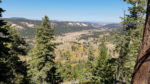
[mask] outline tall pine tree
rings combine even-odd
[[[54,49],[55,47],[55,43],[53,42],[54,40],[54,28],[52,28],[48,17],[46,16],[45,16],[39,28],[38,27],[36,33],[35,46],[32,51],[32,55],[31,55],[32,57],[30,61],[29,62],[30,67],[28,68],[30,68],[29,72],[29,76],[31,76],[32,83],[41,84],[56,84],[60,81],[56,79],[60,77],[57,77],[55,63],[54,61],[55,57]]]
[[[9,51],[10,49],[6,46],[9,44],[6,44],[11,42],[11,40],[9,30],[8,31],[9,26],[7,26],[5,22],[0,18],[0,73],[1,71],[0,76],[0,83],[7,83],[9,78],[9,76],[8,72],[10,72],[10,68],[6,65],[8,65],[7,62],[8,61],[6,61],[10,54],[9,55]],[[2,17],[2,12],[4,12],[4,11],[1,7],[0,10],[0,17]],[[0,1],[1,3],[1,0]]]
[[[1,71],[0,76],[0,83],[8,84],[25,83],[25,81],[27,81],[25,77],[27,75],[25,70],[26,68],[26,67],[22,61],[21,62],[18,56],[24,54],[22,53],[26,54],[25,53],[24,49],[21,49],[24,47],[25,43],[26,42],[22,43],[19,43],[23,40],[21,39],[20,38],[18,34],[15,33],[17,32],[13,32],[11,31],[16,31],[11,29],[10,25],[7,25],[6,21],[5,23],[1,18],[0,21],[0,73]],[[2,16],[2,12],[4,12],[4,11],[1,7],[0,10],[0,17]],[[0,1],[1,3],[1,0]]]
[[[120,37],[120,40],[118,45],[117,45],[119,52],[118,64],[117,68],[116,81],[117,84],[123,83],[127,83],[127,84],[131,82],[131,77],[134,67],[136,58],[140,43],[142,35],[143,28],[144,22],[145,9],[146,5],[146,0],[123,0],[129,4],[131,4],[131,7],[128,8],[129,12],[129,14],[126,14],[124,18],[122,18],[123,20],[122,22],[124,29],[125,34]]]
[[[131,84],[150,84],[150,60],[149,62],[150,58],[150,33],[149,28],[150,30],[150,23],[149,25],[150,21],[150,0],[148,0],[147,10],[146,14],[148,15],[146,15],[145,26],[144,30],[143,35],[141,46],[137,57],[137,61],[136,63],[134,72],[132,78],[133,78]]]
[[[12,42],[8,44],[8,46],[10,49],[9,54],[10,52],[10,55],[8,59],[9,65],[9,66],[11,69],[10,73],[11,77],[11,82],[16,84],[20,83],[18,84],[22,83],[20,84],[25,84],[29,82],[27,75],[27,68],[26,61],[21,60],[19,56],[23,56],[27,54],[27,48],[28,46],[23,38],[20,37],[19,32],[18,34],[14,28],[11,28],[10,31],[10,35],[12,39]]]
[[[107,51],[108,53],[106,45],[104,41],[102,41],[102,42],[99,49],[100,51],[99,55],[96,61],[95,62],[93,70],[93,75],[92,82],[95,84],[112,84],[114,80],[115,75],[114,77],[114,71],[115,71],[112,64],[111,63],[111,58],[108,54]]]

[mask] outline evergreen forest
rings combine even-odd
[[[150,32],[149,33],[150,25],[150,0],[120,0],[124,3],[129,4],[128,11],[121,13],[125,16],[119,16],[122,22],[102,25],[96,23],[86,22],[58,21],[50,20],[51,17],[46,16],[48,15],[43,16],[42,20],[33,20],[22,18],[4,18],[3,13],[7,11],[0,5],[0,80],[0,84],[150,84],[150,66],[149,58],[150,60],[149,50],[150,46],[149,42]],[[0,4],[4,1],[5,0],[0,0]]]

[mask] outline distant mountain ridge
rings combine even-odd
[[[60,35],[65,33],[74,32],[85,30],[94,29],[109,28],[116,28],[114,27],[119,28],[119,27],[121,28],[120,24],[102,24],[98,23],[86,22],[81,22],[65,21],[61,21],[51,20],[51,26],[54,27],[55,31],[56,36],[57,35]],[[34,38],[35,34],[35,31],[38,26],[40,26],[41,22],[41,20],[32,20],[24,18],[13,17],[11,18],[3,18],[4,20],[10,24],[12,24],[13,27],[17,29],[17,31],[19,31],[22,37],[30,38]]]

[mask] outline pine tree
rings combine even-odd
[[[62,68],[59,69],[59,73],[60,72],[63,79],[63,80],[67,81],[71,81],[73,79],[72,70],[71,62],[72,61],[68,60],[67,61],[59,66],[60,67]]]
[[[22,61],[21,62],[18,56],[23,54],[21,53],[23,52],[25,55],[25,51],[23,50],[22,50],[22,46],[23,48],[25,43],[19,43],[23,40],[21,39],[20,38],[18,34],[17,35],[14,29],[11,29],[10,25],[6,25],[8,24],[2,20],[0,20],[0,73],[1,71],[0,76],[0,83],[9,84],[20,83],[24,84],[26,82],[24,81],[28,82],[27,81],[25,78],[26,74],[27,75],[25,70],[26,68],[26,67]],[[1,7],[0,10],[0,17],[2,16],[2,12],[4,12],[4,11]],[[1,0],[0,1],[1,3]]]
[[[90,48],[89,50],[88,57],[89,62],[90,61],[94,61],[94,53],[92,48]]]
[[[108,52],[107,49],[107,48],[104,41],[103,40],[100,46],[100,50],[99,48],[100,52],[100,54],[97,59],[93,69],[93,75],[92,82],[96,83],[97,84],[112,84],[114,80],[114,71],[115,71],[113,67],[113,64],[111,64],[111,59],[107,52]]]
[[[54,59],[55,61],[55,55],[54,51],[55,45],[53,41],[54,41],[54,28],[52,28],[48,17],[46,16],[45,16],[39,28],[38,27],[36,33],[35,46],[32,51],[32,58],[29,62],[29,68],[30,68],[29,72],[29,76],[31,76],[32,83],[41,84],[46,84],[50,83],[51,84],[58,84],[56,83],[60,81],[56,79],[58,78],[57,77],[55,64]]]
[[[141,45],[138,56],[137,57],[137,61],[136,63],[134,72],[132,78],[133,78],[131,84],[150,84],[150,60],[149,62],[150,56],[150,33],[149,28],[150,30],[150,23],[149,25],[150,21],[150,0],[148,0],[147,10],[146,14],[148,15],[146,15],[145,26],[143,34],[143,37]]]
[[[5,22],[1,19],[0,20],[0,73],[1,71],[0,76],[0,83],[6,83],[11,82],[7,80],[9,80],[9,74],[6,73],[10,72],[10,68],[7,66],[8,64],[6,61],[10,54],[9,55],[9,51],[10,49],[6,46],[9,44],[6,44],[11,42],[11,40],[9,30],[8,31],[9,26],[7,26]],[[2,12],[4,12],[4,11],[1,7],[0,10],[0,17],[2,17]],[[1,0],[0,1],[1,3]]]
[[[29,82],[27,75],[27,66],[25,61],[20,61],[22,60],[18,57],[21,56],[26,55],[27,53],[27,46],[28,46],[23,38],[20,38],[19,34],[18,34],[14,28],[11,28],[10,30],[10,34],[12,38],[12,42],[8,44],[8,46],[10,49],[9,54],[10,52],[10,55],[8,59],[9,65],[9,66],[11,69],[11,74],[10,72],[11,77],[11,79],[10,77],[12,83],[16,83],[16,84],[20,83],[25,84]]]
[[[86,64],[87,68],[86,68],[89,74],[93,73],[92,72],[94,60],[94,53],[92,47],[90,47],[89,50],[88,56],[88,60]]]
[[[125,34],[120,37],[120,40],[118,45],[117,46],[119,50],[118,66],[117,69],[116,79],[116,83],[117,83],[121,84],[118,82],[129,83],[131,82],[131,77],[134,67],[137,54],[141,39],[142,35],[143,28],[144,22],[144,16],[145,12],[146,0],[123,0],[129,4],[133,5],[132,6],[128,8],[129,12],[129,14],[126,14],[124,18],[122,18],[123,20],[122,22],[124,29]]]

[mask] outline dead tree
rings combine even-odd
[[[137,60],[134,71],[132,78],[132,83],[130,84],[150,84],[150,0],[148,0],[147,10],[146,17],[145,26],[143,36],[141,45],[137,59]]]

